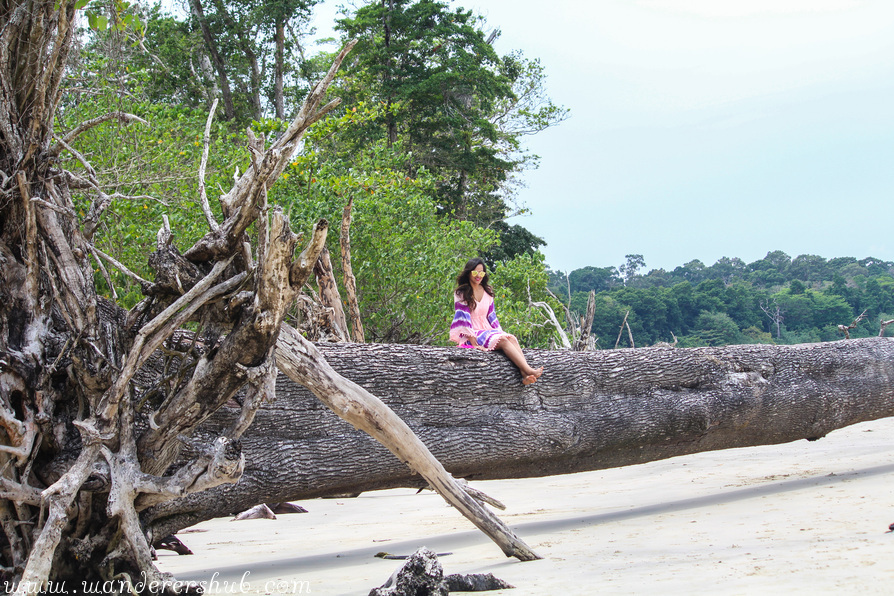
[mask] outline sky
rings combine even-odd
[[[619,266],[628,254],[643,254],[647,269],[672,269],[697,258],[709,266],[725,255],[752,262],[777,249],[795,255],[874,257],[894,261],[892,202],[894,191],[894,3],[890,0],[576,0],[470,0],[451,3],[482,14],[490,27],[502,30],[494,46],[501,55],[520,49],[528,59],[539,58],[545,70],[550,98],[571,111],[569,120],[527,139],[527,147],[541,158],[538,170],[524,172],[518,198],[532,213],[511,219],[544,239],[547,264],[554,270],[568,271],[587,266]],[[329,0],[318,11],[318,27],[324,31],[340,3]]]

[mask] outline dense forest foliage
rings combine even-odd
[[[253,159],[243,140],[246,127],[269,142],[277,136],[345,40],[359,41],[328,93],[343,103],[305,137],[303,149],[269,192],[269,201],[286,209],[294,229],[307,232],[321,216],[331,222],[328,246],[340,284],[342,268],[339,228],[346,205],[352,206],[351,253],[366,341],[446,344],[455,276],[469,257],[484,255],[489,262],[503,322],[529,346],[547,346],[550,334],[541,311],[529,307],[530,301],[550,300],[540,238],[505,220],[526,210],[514,200],[520,173],[536,165],[538,157],[525,150],[523,138],[564,121],[568,112],[548,99],[542,66],[518,52],[500,56],[492,45],[500,32],[474,13],[445,2],[422,0],[366,3],[343,13],[336,26],[341,38],[327,45],[311,44],[310,16],[318,0],[280,0],[248,3],[189,0],[189,14],[176,16],[158,5],[146,10],[124,3],[111,15],[92,5],[85,45],[70,68],[72,79],[57,126],[62,132],[112,111],[133,114],[143,120],[118,118],[80,135],[79,150],[112,200],[96,235],[103,252],[116,256],[123,268],[97,257],[95,281],[102,292],[129,307],[140,297],[138,276],[149,276],[146,257],[154,249],[156,233],[166,216],[180,246],[188,246],[207,228],[200,205],[199,171],[203,160],[206,120],[214,98],[220,101],[207,132],[209,148],[204,178],[212,209],[219,213],[215,198],[236,172],[245,172]],[[80,197],[80,216],[89,219],[89,191]],[[83,171],[77,155],[70,156],[67,166]],[[123,15],[136,15],[125,26]]]
[[[593,330],[599,348],[614,348],[625,314],[637,346],[678,340],[677,346],[826,341],[843,337],[838,328],[866,312],[852,336],[877,335],[879,320],[892,313],[893,264],[879,259],[801,255],[793,259],[778,250],[748,265],[738,258],[724,258],[709,267],[696,260],[671,270],[646,270],[642,255],[630,255],[621,267],[585,267],[566,274],[549,271],[539,249],[545,241],[508,219],[527,210],[515,200],[520,174],[539,160],[524,149],[524,137],[561,123],[569,113],[548,98],[544,68],[518,51],[500,56],[492,45],[500,31],[469,10],[430,0],[364,3],[340,15],[333,51],[348,38],[360,41],[329,93],[344,103],[306,137],[304,149],[270,191],[270,201],[288,210],[294,229],[306,231],[322,216],[333,224],[328,243],[338,279],[342,272],[338,226],[348,203],[352,210],[351,241],[360,312],[368,341],[446,344],[454,276],[468,257],[482,255],[489,262],[502,323],[529,347],[554,346],[555,332],[539,302],[560,313],[566,306],[573,320],[586,310],[587,293],[597,292]],[[158,5],[148,10],[124,2],[110,13],[91,3],[83,49],[72,62],[66,102],[59,111],[60,132],[113,111],[132,113],[143,120],[118,118],[81,134],[77,147],[112,200],[97,233],[97,244],[120,260],[122,268],[96,258],[96,284],[127,307],[140,298],[137,276],[149,274],[145,258],[154,248],[156,232],[166,216],[183,246],[205,233],[197,174],[202,163],[206,120],[214,98],[221,100],[210,125],[205,182],[214,209],[214,194],[252,162],[243,138],[246,127],[272,141],[334,54],[311,43],[310,18],[319,0],[273,0],[249,3],[190,0],[188,15],[175,16]],[[88,192],[80,201],[80,216],[90,221]],[[68,167],[80,168],[78,154],[71,153]]]
[[[827,259],[816,255],[800,255],[793,258],[780,250],[770,252],[762,259],[747,264],[739,258],[722,258],[709,267],[697,259],[669,271],[654,269],[644,274],[645,263],[641,255],[628,255],[627,262],[619,267],[585,267],[568,273],[550,272],[550,289],[579,313],[585,311],[589,291],[596,291],[596,312],[592,330],[602,348],[614,348],[625,313],[637,346],[677,340],[680,347],[710,346],[749,343],[775,343],[786,344],[835,340],[845,338],[838,325],[848,326],[863,313],[865,317],[848,333],[852,338],[879,335],[880,321],[894,319],[894,263],[871,257],[861,259],[845,257]],[[629,345],[626,328],[620,346]]]

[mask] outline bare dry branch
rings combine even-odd
[[[356,42],[352,41],[347,44],[338,55],[328,73],[314,88],[305,101],[299,113],[287,129],[264,153],[262,159],[253,159],[253,165],[237,179],[231,190],[220,199],[225,220],[218,229],[207,234],[184,253],[184,257],[193,262],[209,261],[223,254],[231,253],[247,228],[257,218],[259,199],[262,189],[270,186],[289,162],[307,128],[338,104],[338,99],[317,110],[324,94],[345,57]]]
[[[865,318],[867,310],[864,310],[851,324],[847,326],[843,325],[838,325],[838,329],[844,334],[846,339],[850,339],[849,330],[854,328]]]
[[[463,479],[454,479],[458,482],[465,492],[480,502],[488,504],[500,510],[505,510],[506,508],[505,504],[481,491],[470,486],[467,480]]]
[[[630,310],[626,311],[625,316],[620,327],[618,337],[615,344],[614,349],[617,349],[625,326],[627,323],[627,319],[629,315],[629,311]]]
[[[239,418],[225,431],[224,437],[230,440],[237,440],[250,426],[254,419],[256,413],[263,403],[272,401],[275,397],[275,387],[277,370],[271,358],[267,358],[261,366],[245,371],[249,379],[249,387],[243,399],[242,407]]]
[[[44,208],[50,209],[60,214],[64,215],[68,217],[75,217],[75,214],[73,210],[67,207],[62,207],[44,200],[37,197],[32,197],[31,200],[34,203]]]
[[[528,287],[528,294],[529,306],[543,309],[547,316],[550,322],[554,327],[559,338],[562,343],[562,347],[566,349],[571,349],[571,343],[565,330],[559,323],[551,306],[545,302],[535,302],[531,300],[530,291],[530,287]],[[555,297],[550,291],[550,295]]]
[[[324,248],[314,268],[314,272],[319,290],[319,301],[326,311],[326,317],[328,321],[328,325],[340,341],[348,341],[349,335],[347,320],[342,305],[342,300],[336,283],[328,250]]]
[[[894,319],[890,319],[892,320],[881,321],[880,326],[881,324],[881,328],[879,333],[879,337],[883,337],[887,326],[894,322]]]
[[[772,309],[767,301],[759,304],[759,307],[776,327],[777,333],[777,338],[781,338],[781,326],[784,319],[784,312],[774,298]]]
[[[343,278],[351,321],[351,339],[357,343],[364,343],[365,335],[360,314],[356,285],[356,279],[353,273],[351,262],[350,231],[353,199],[350,197],[344,208],[340,236],[340,242]]]
[[[75,464],[57,481],[42,493],[43,502],[49,505],[48,517],[32,547],[26,566],[22,574],[16,596],[25,596],[30,592],[29,587],[38,586],[43,587],[48,579],[55,551],[61,539],[63,530],[68,521],[66,511],[73,501],[78,491],[92,471],[93,464],[100,452],[99,441],[90,438],[88,433],[83,433],[85,444]]]
[[[308,244],[291,266],[289,276],[289,281],[291,285],[299,290],[304,284],[313,272],[314,266],[318,259],[324,247],[329,225],[328,221],[324,219],[320,219],[315,225],[313,230],[311,239]]]
[[[354,383],[335,372],[313,345],[291,327],[283,324],[276,350],[278,367],[291,379],[305,386],[340,417],[368,433],[424,478],[444,498],[500,546],[505,554],[523,560],[532,560],[541,558],[497,517],[468,494],[442,466],[404,421],[376,397]]]
[[[23,485],[5,478],[0,478],[0,499],[6,499],[32,505],[41,505],[41,492],[34,488],[29,486]]]
[[[593,321],[595,314],[595,290],[590,290],[588,297],[588,303],[586,315],[581,321],[580,334],[575,343],[573,349],[577,351],[585,351],[589,349],[591,344],[590,337],[592,329]]]
[[[167,337],[173,329],[179,327],[196,310],[210,299],[228,291],[240,283],[246,274],[238,274],[235,278],[211,288],[213,283],[230,264],[232,258],[217,262],[211,272],[176,301],[141,328],[136,337],[125,364],[121,372],[112,387],[106,392],[96,410],[104,421],[110,422],[114,417],[121,399],[126,393],[126,389],[136,371]]]
[[[69,149],[69,145],[81,134],[98,125],[111,120],[117,120],[121,123],[136,122],[149,126],[147,121],[133,114],[120,111],[113,111],[104,115],[81,123],[63,137],[57,140],[57,144],[52,146],[49,151],[50,156],[57,156],[61,153],[63,149]]]
[[[210,132],[213,119],[219,100],[215,98],[209,111],[203,137],[203,151],[198,176],[200,200],[202,209],[211,231],[215,231],[218,227],[217,222],[211,210],[208,200],[205,182],[205,173],[208,159],[210,144]]]
[[[101,259],[108,262],[117,269],[141,285],[141,287],[146,288],[150,287],[152,283],[133,272],[124,265],[91,244],[90,249],[99,263]]]
[[[0,403],[0,425],[5,431],[9,441],[13,445],[6,445],[0,444],[0,452],[7,453],[16,457],[20,463],[24,463],[30,454],[37,434],[37,429],[33,419],[34,415],[30,408],[25,410],[25,419],[21,421],[17,419],[14,412],[8,409],[5,403]]]
[[[220,436],[202,455],[188,464],[183,466],[174,475],[161,477],[138,472],[135,476],[134,489],[141,494],[137,501],[136,510],[141,510],[160,502],[173,498],[200,491],[219,485],[238,481],[244,469],[245,459],[241,453],[231,452],[231,440]]]
[[[58,137],[55,137],[60,149],[65,149],[75,157],[84,167],[89,177],[95,180],[97,175],[95,170],[89,160],[78,151],[72,147],[64,140]]]

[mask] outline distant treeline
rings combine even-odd
[[[614,348],[625,313],[637,347],[678,340],[680,347],[710,346],[747,343],[799,343],[835,340],[845,338],[838,325],[848,326],[865,310],[865,318],[849,331],[851,337],[865,337],[879,335],[880,321],[894,319],[894,263],[871,257],[860,259],[845,257],[827,259],[814,255],[801,255],[793,258],[779,250],[768,253],[763,259],[747,264],[739,258],[722,258],[710,267],[696,259],[671,271],[656,268],[642,275],[645,263],[641,255],[628,255],[626,263],[619,267],[585,267],[568,273],[549,271],[551,291],[576,314],[586,312],[588,292],[596,291],[596,313],[592,329],[600,348]],[[626,328],[620,346],[629,346]]]

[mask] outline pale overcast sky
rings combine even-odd
[[[544,64],[551,98],[571,110],[571,119],[528,140],[529,149],[541,156],[541,168],[523,175],[527,185],[519,196],[534,214],[513,219],[548,241],[543,250],[551,268],[566,271],[586,266],[621,265],[626,254],[642,253],[648,268],[672,269],[696,258],[709,265],[725,255],[753,262],[775,248],[796,255],[875,257],[894,261],[891,200],[894,193],[894,0],[881,0],[539,0],[474,0],[452,3],[481,13],[503,33],[495,45],[502,55],[516,49]],[[330,19],[338,0],[318,10],[321,19]]]

